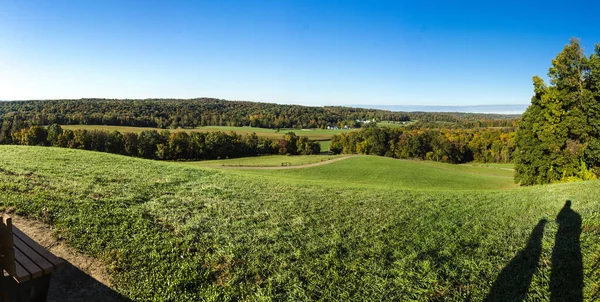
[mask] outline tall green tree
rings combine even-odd
[[[596,54],[587,59],[578,39],[572,39],[553,60],[548,75],[550,82],[549,86],[538,76],[533,77],[534,93],[531,103],[519,122],[516,138],[515,181],[523,185],[530,185],[577,179],[588,179],[594,177],[587,167],[597,167],[600,159],[597,145],[598,135],[592,122],[600,118],[599,111],[590,110],[597,107],[598,99],[593,96],[598,94],[598,87],[593,85],[599,70],[590,68],[597,62]]]
[[[56,124],[53,124],[47,127],[47,140],[50,145],[54,146],[58,145],[58,140],[59,136],[63,133],[63,130],[60,125]]]

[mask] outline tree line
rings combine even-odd
[[[336,154],[369,154],[396,158],[430,160],[452,163],[463,163],[475,160],[480,162],[508,163],[513,161],[515,146],[515,132],[505,129],[440,129],[436,130],[422,129],[413,130],[407,129],[371,126],[357,131],[337,134],[332,138],[330,152]]]
[[[460,124],[462,128],[508,126],[516,122],[517,117],[500,115],[455,113],[395,112],[384,110],[356,108],[333,106],[319,107],[238,101],[230,101],[206,98],[184,100],[170,99],[122,100],[114,99],[46,100],[16,101],[0,102],[0,124],[4,121],[9,120],[14,123],[22,122],[28,126],[57,124],[64,125],[103,125],[153,127],[165,129],[192,128],[203,126],[249,126],[275,129],[288,128],[301,129],[339,127],[359,128],[363,121],[404,121],[417,120],[424,123],[431,122],[451,124]]]
[[[292,132],[283,135],[282,139],[273,141],[267,138],[259,137],[254,133],[247,135],[240,135],[233,132],[227,133],[218,131],[214,132],[173,132],[165,130],[159,132],[155,130],[142,131],[138,134],[134,133],[123,133],[116,131],[90,130],[76,130],[62,129],[57,123],[47,127],[33,126],[11,132],[10,139],[5,135],[0,138],[0,144],[13,144],[51,146],[105,152],[152,159],[169,160],[202,160],[219,159],[274,154],[307,155],[320,153],[320,146],[318,142],[310,141],[304,136],[298,136]]]

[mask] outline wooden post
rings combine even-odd
[[[2,215],[2,220],[0,224],[0,267],[8,272],[9,274],[14,275],[16,270],[14,251],[14,247],[12,227],[12,218]]]

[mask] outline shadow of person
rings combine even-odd
[[[493,284],[491,289],[484,301],[521,301],[525,299],[527,295],[532,278],[538,267],[538,263],[542,248],[542,242],[544,227],[547,222],[545,219],[541,219],[533,229],[525,248],[520,251],[516,255],[501,272]]]
[[[583,269],[579,238],[581,233],[581,216],[571,209],[571,201],[567,200],[564,206],[557,216],[556,221],[559,225],[558,231],[556,235],[555,244],[552,253],[552,269],[550,279],[551,301],[583,301]]]

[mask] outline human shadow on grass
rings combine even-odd
[[[567,200],[564,206],[557,216],[556,221],[559,226],[555,241],[555,245],[552,252],[552,269],[550,279],[551,301],[583,301],[583,269],[580,245],[581,224],[582,220],[580,215],[571,209],[571,201]]]
[[[542,218],[534,228],[528,240],[526,247],[517,253],[517,254],[501,272],[493,284],[491,289],[484,301],[522,301],[526,298],[530,284],[538,266],[538,261],[540,257],[542,249],[542,242],[544,227],[547,221]]]

